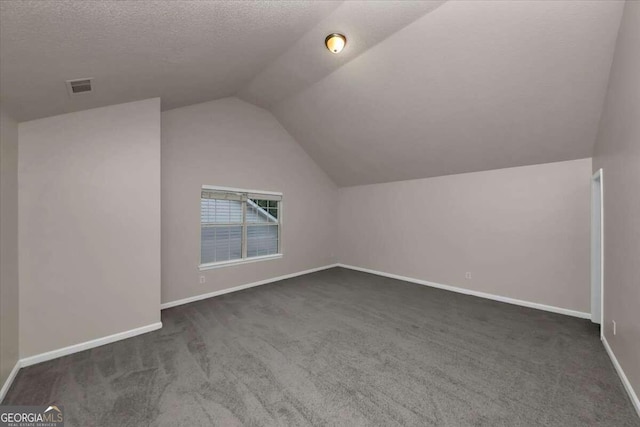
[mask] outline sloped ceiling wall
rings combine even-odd
[[[345,186],[418,178],[590,157],[593,147],[624,1],[539,1],[467,1],[231,2],[160,2],[143,0],[136,2],[1,2],[0,95],[19,121],[159,95],[164,110],[233,95],[270,110],[338,185]],[[70,99],[65,92],[64,79],[95,77],[96,93],[89,96]],[[324,37],[331,32],[344,32],[349,42],[341,55],[332,55],[323,46]]]
[[[289,131],[340,186],[401,180],[582,158],[591,156],[604,97],[622,5],[617,2],[530,1],[496,2],[453,1],[448,2],[405,27],[326,77],[272,106],[272,111]]]
[[[270,62],[288,49],[292,40],[298,39],[339,5],[339,1],[295,2],[254,1],[250,2],[224,1],[163,1],[151,0],[119,1],[107,0],[93,1],[67,0],[55,1],[1,0],[0,5],[0,97],[11,109],[17,120],[22,121],[152,97],[161,97],[164,110],[234,95]],[[94,77],[95,93],[70,98],[66,93],[65,80]]]
[[[239,96],[247,101],[262,107],[267,108],[305,89],[360,55],[395,32],[424,15],[444,4],[446,0],[416,1],[386,1],[350,0],[342,3],[329,15],[310,30],[291,47],[261,72],[244,88],[238,92]],[[333,55],[326,50],[324,40],[327,35],[334,32],[348,34],[348,44],[339,55]]]

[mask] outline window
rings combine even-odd
[[[276,193],[203,186],[201,193],[201,245],[200,268],[204,269],[247,262],[281,257],[281,245],[282,193]]]

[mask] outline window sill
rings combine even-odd
[[[251,263],[255,262],[279,259],[283,257],[283,254],[279,253],[281,254],[276,254],[237,260],[225,261],[212,263],[202,264],[199,265],[199,270],[201,271],[219,268],[238,265]]]

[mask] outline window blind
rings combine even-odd
[[[249,192],[227,191],[203,188],[201,192],[201,265],[212,264],[271,255],[280,253],[281,215],[281,206],[282,196],[277,194]]]

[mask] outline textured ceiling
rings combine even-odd
[[[5,1],[0,2],[0,99],[20,121],[105,105],[159,96],[164,110],[233,95],[269,109],[322,168],[341,186],[382,182],[573,159],[591,156],[623,5],[620,1],[385,1],[314,2],[150,1]],[[69,99],[63,81],[83,77],[95,77],[95,93]],[[341,55],[333,55],[323,48],[324,35],[334,31],[346,33],[349,42]]]
[[[270,108],[278,119],[326,172],[341,186],[393,181],[591,157],[605,94],[623,3],[606,1],[450,1],[397,32],[321,80]]]
[[[161,97],[163,110],[232,95],[334,9],[340,2],[304,2],[162,1],[0,1],[0,98],[20,121],[89,108],[153,97]],[[70,98],[66,93],[65,80],[91,77],[95,79],[95,93]]]
[[[245,100],[265,108],[269,107],[318,81],[408,24],[443,4],[446,0],[428,1],[373,1],[369,0],[359,1],[349,0],[339,5],[332,13],[311,29],[292,46],[252,80],[244,89],[239,92],[239,96]],[[338,55],[329,54],[324,44],[325,35],[335,32],[346,34],[348,38],[346,48]]]

